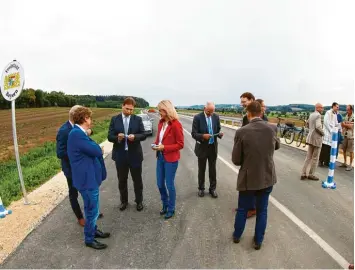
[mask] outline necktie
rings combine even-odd
[[[124,118],[124,122],[125,138],[125,150],[128,150],[128,143],[127,139],[128,131],[128,118],[126,117]]]
[[[213,135],[213,132],[212,125],[210,117],[207,118],[208,122],[208,130],[210,135]],[[214,142],[214,137],[212,136],[209,140],[209,144],[213,144]]]

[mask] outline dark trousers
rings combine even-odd
[[[216,176],[216,166],[217,156],[216,149],[214,144],[209,144],[211,145],[208,145],[206,156],[202,158],[198,157],[198,186],[199,190],[205,190],[205,178],[206,164],[208,159],[209,174],[209,178],[210,184],[209,190],[211,191],[216,189],[216,181],[217,183]]]
[[[255,238],[255,242],[260,245],[263,241],[267,223],[267,215],[269,196],[272,191],[273,187],[272,186],[265,189],[260,190],[256,191],[239,191],[238,206],[237,212],[235,218],[235,222],[234,226],[235,230],[233,236],[238,239],[240,239],[243,233],[245,227],[248,209],[252,208],[253,199],[256,198],[256,213]]]
[[[67,177],[67,181],[69,192],[69,199],[71,206],[72,209],[78,220],[83,218],[83,214],[80,207],[78,200],[78,193],[77,189],[73,186],[72,181],[72,179]]]
[[[143,199],[143,192],[142,171],[142,166],[137,167],[133,167],[131,166],[127,163],[128,164],[119,164],[121,165],[116,164],[116,168],[118,172],[118,184],[120,195],[121,204],[122,203],[128,203],[128,185],[127,187],[128,173],[130,172],[133,181],[135,196],[135,201],[138,205],[138,203],[142,203]]]
[[[85,243],[92,243],[94,240],[95,234],[97,229],[97,225],[96,224],[99,214],[99,189],[93,189],[91,190],[81,190],[80,192],[82,196],[84,202],[85,222],[84,232],[85,238]]]
[[[319,163],[324,165],[327,166],[328,166],[330,162],[330,158],[331,146],[324,144],[322,144],[321,152],[320,155],[319,159]]]
[[[167,162],[162,154],[158,151],[157,165],[156,169],[157,181],[157,185],[160,192],[161,196],[162,203],[164,207],[167,207],[169,213],[175,211],[176,192],[174,183],[175,179],[176,172],[178,167],[178,161],[174,162]]]

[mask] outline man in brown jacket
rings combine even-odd
[[[247,216],[247,212],[253,202],[253,198],[256,197],[256,222],[254,240],[254,248],[258,250],[261,246],[263,240],[267,222],[267,212],[269,196],[273,189],[273,185],[277,182],[275,168],[273,159],[274,151],[280,148],[280,142],[277,136],[277,127],[269,124],[261,119],[261,105],[257,102],[252,102],[247,107],[247,112],[249,124],[237,130],[235,135],[232,156],[232,160],[235,165],[240,166],[237,182],[237,190],[239,191],[238,204],[238,208],[235,219],[233,238],[235,243],[239,243],[244,230]]]
[[[308,145],[307,157],[306,157],[302,171],[301,180],[308,179],[316,181],[320,179],[314,175],[317,165],[319,157],[321,146],[322,148],[322,138],[324,134],[322,127],[321,118],[321,114],[323,110],[322,104],[318,103],[315,106],[315,111],[309,116],[308,123],[309,129],[309,133],[306,139],[306,142]],[[309,175],[307,177],[307,169],[310,165]]]

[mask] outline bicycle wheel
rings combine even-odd
[[[291,144],[294,140],[294,136],[295,134],[293,130],[287,130],[284,136],[285,141],[287,144]]]
[[[302,145],[304,134],[303,136],[303,132],[300,132],[298,135],[296,142],[296,146],[299,147],[300,147],[301,143]]]

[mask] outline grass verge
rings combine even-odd
[[[20,157],[21,164],[25,185],[28,192],[35,189],[44,183],[61,170],[60,160],[56,156],[56,142],[47,142],[43,145],[32,149],[24,155]],[[0,173],[1,177],[0,184],[0,195],[5,206],[8,206],[11,202],[19,199],[22,197],[22,193],[17,168],[16,160],[10,160],[0,163]],[[110,120],[104,120],[99,122],[94,121],[94,125],[93,129],[94,133],[92,137],[98,144],[106,140]]]

